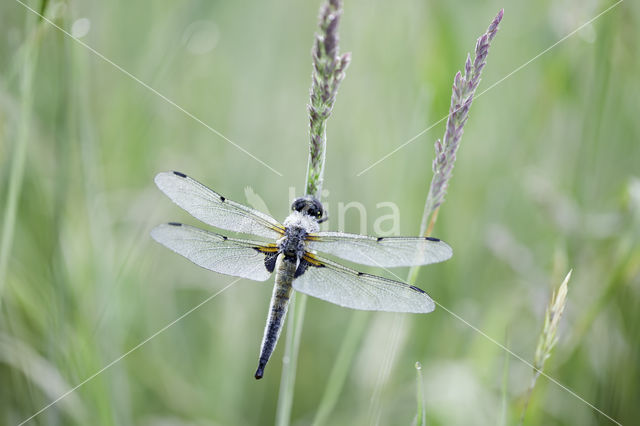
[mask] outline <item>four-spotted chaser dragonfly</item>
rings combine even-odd
[[[155,183],[173,202],[204,223],[224,230],[260,237],[269,242],[233,238],[174,222],[158,226],[150,233],[155,240],[201,267],[220,273],[265,282],[275,270],[275,284],[259,356],[259,363],[255,376],[256,380],[262,378],[265,367],[276,345],[287,310],[292,289],[347,308],[366,310],[420,313],[432,312],[435,303],[423,290],[408,284],[356,271],[317,255],[316,251],[327,253],[355,263],[380,267],[396,267],[427,264],[448,260],[452,255],[452,250],[445,242],[429,237],[374,237],[338,232],[320,232],[319,224],[325,220],[322,204],[312,196],[297,198],[292,205],[292,212],[282,224],[265,214],[224,197],[182,173],[176,171],[159,173],[155,178]]]

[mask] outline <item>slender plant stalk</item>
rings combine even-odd
[[[297,359],[304,315],[306,309],[307,297],[299,293],[294,293],[291,303],[293,308],[289,318],[285,343],[285,354],[283,358],[283,367],[279,392],[277,412],[276,413],[276,425],[281,426],[290,424],[290,417],[293,401],[293,392],[295,385],[295,374],[297,366]]]
[[[312,50],[313,68],[310,95],[310,104],[308,104],[310,145],[305,190],[306,195],[321,199],[326,153],[326,121],[330,117],[339,86],[345,75],[345,71],[350,61],[350,53],[340,55],[338,31],[339,19],[342,13],[342,0],[327,0],[320,8],[318,23],[319,27]],[[289,425],[293,399],[298,352],[307,298],[305,294],[299,294],[291,302],[291,312],[288,322],[284,359],[276,418],[276,424],[280,426]]]
[[[508,386],[508,382],[511,354],[504,352],[503,374],[501,388],[501,407],[500,420],[496,423],[500,426],[506,426],[508,417],[508,391],[507,393]],[[510,335],[506,334],[505,339],[505,346],[509,347],[509,336]]]
[[[417,426],[426,426],[426,412],[424,402],[423,381],[422,370],[422,366],[420,362],[415,362],[416,374],[416,379],[417,383],[416,392],[417,412],[415,420],[413,424]]]
[[[26,26],[29,36],[23,47],[23,64],[21,73],[20,88],[21,100],[20,117],[12,156],[7,198],[3,214],[2,233],[0,244],[0,302],[1,302],[7,278],[9,259],[13,243],[14,231],[18,208],[19,195],[22,187],[28,144],[30,136],[30,127],[32,119],[32,108],[34,95],[33,90],[33,83],[38,55],[40,35],[40,26],[36,24],[32,15],[28,13]]]
[[[356,311],[352,315],[348,328],[328,379],[325,391],[313,422],[313,426],[320,426],[326,424],[329,417],[334,408],[352,364],[352,361],[356,353],[363,334],[370,317],[370,312]]]
[[[568,288],[568,282],[572,273],[571,269],[558,289],[559,290],[553,292],[545,313],[543,329],[539,337],[533,363],[533,374],[531,382],[526,394],[523,408],[519,423],[523,424],[527,408],[531,398],[532,392],[538,379],[542,372],[546,361],[551,355],[553,349],[558,341],[557,332],[562,315],[566,305]]]
[[[443,139],[435,142],[435,157],[432,164],[433,176],[425,204],[420,230],[420,235],[429,236],[435,224],[439,208],[443,202],[455,162],[456,156],[475,91],[479,85],[481,73],[486,64],[489,46],[496,34],[504,12],[500,10],[485,33],[477,39],[473,61],[468,53],[463,74],[459,71],[455,76],[445,134]],[[382,394],[382,388],[392,366],[396,353],[400,351],[399,345],[394,345],[385,349],[388,353],[387,358],[392,360],[383,366],[387,371],[379,374],[371,404],[372,408],[379,406],[379,400]],[[392,337],[398,335],[406,323],[404,315],[396,314],[394,318],[391,333]],[[419,270],[419,266],[412,266],[409,271],[407,280],[408,284],[415,284]]]
[[[422,219],[420,235],[429,236],[438,216],[438,210],[444,199],[449,180],[451,177],[456,154],[473,97],[480,81],[481,72],[485,65],[489,46],[497,31],[504,13],[501,9],[490,25],[486,33],[477,40],[473,62],[468,54],[465,66],[465,77],[459,72],[455,76],[449,116],[443,141],[438,140],[435,145],[436,151],[436,157],[433,162],[434,175],[429,190]],[[408,283],[415,283],[419,271],[419,267],[411,267],[408,276]],[[393,332],[397,334],[404,323],[401,316],[396,316]],[[340,353],[350,344],[348,339],[353,338],[348,333],[343,340],[341,346]],[[327,387],[323,400],[328,399],[327,393],[339,393],[341,389]],[[344,383],[344,377],[335,377],[335,382]],[[345,376],[348,371],[340,368],[339,373]],[[338,373],[335,364],[331,376]],[[388,350],[396,351],[395,347]],[[382,373],[379,377],[386,377]],[[379,391],[376,395],[380,395]]]
[[[435,155],[432,165],[433,175],[426,200],[420,227],[420,235],[430,236],[438,216],[439,209],[444,201],[446,193],[452,174],[463,131],[476,90],[480,82],[481,73],[485,66],[490,44],[497,32],[499,24],[503,17],[504,11],[500,10],[484,34],[477,40],[473,60],[468,53],[463,74],[459,71],[455,74],[445,133],[442,139],[435,140]],[[408,281],[413,284],[417,278],[419,267],[411,267],[408,276]]]

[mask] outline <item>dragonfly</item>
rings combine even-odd
[[[320,224],[327,219],[320,201],[310,195],[293,200],[290,215],[281,223],[268,215],[222,196],[183,173],[173,171],[158,173],[154,180],[159,189],[176,204],[197,219],[210,226],[235,233],[251,235],[253,239],[235,238],[176,222],[171,222],[157,226],[150,232],[153,239],[199,266],[218,273],[264,282],[275,272],[275,283],[259,355],[258,367],[253,377],[260,380],[278,341],[293,290],[348,308],[363,310],[416,313],[427,313],[434,310],[435,304],[425,291],[415,286],[355,270],[320,256],[318,251],[358,264],[385,268],[429,264],[446,260],[452,256],[452,248],[440,239],[429,237],[376,237],[339,232],[320,232]]]

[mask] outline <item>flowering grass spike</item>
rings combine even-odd
[[[543,329],[539,337],[533,363],[534,370],[532,380],[527,392],[521,417],[520,424],[523,423],[526,411],[532,392],[537,380],[542,373],[546,361],[551,355],[553,349],[558,340],[557,333],[560,321],[566,305],[568,289],[568,282],[572,273],[572,269],[567,275],[557,291],[553,292],[545,313]]]
[[[339,50],[338,24],[342,11],[342,2],[338,0],[330,0],[321,7],[319,18],[319,30],[315,37],[315,41],[312,52],[313,63],[312,82],[310,93],[310,103],[308,107],[310,124],[310,148],[306,189],[306,194],[315,196],[319,200],[322,187],[326,146],[326,121],[331,114],[339,86],[345,75],[345,71],[350,61],[350,52],[340,55]]]
[[[427,198],[421,228],[421,234],[429,235],[437,216],[437,210],[444,200],[449,181],[451,177],[464,126],[468,118],[469,110],[473,100],[474,94],[479,84],[482,71],[485,66],[490,44],[498,30],[498,26],[502,19],[504,11],[500,10],[484,34],[476,41],[475,54],[473,61],[468,53],[463,76],[460,71],[455,75],[449,113],[447,121],[445,134],[442,140],[438,139],[435,143],[435,157],[432,164],[434,173]],[[432,221],[427,222],[430,216]]]

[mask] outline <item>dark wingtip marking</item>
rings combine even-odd
[[[426,240],[437,242],[441,241],[440,239],[432,237],[425,237]]]
[[[383,237],[378,237],[377,240],[377,242],[381,242],[379,241],[383,240]]]
[[[425,291],[415,286],[411,285],[410,288],[421,293],[426,293]]]
[[[220,196],[220,198],[221,202],[225,202],[226,198],[224,196]]]
[[[358,272],[358,276],[362,276],[365,274],[362,272]]]
[[[228,239],[226,236],[222,236],[224,242],[225,241]]]
[[[182,173],[177,171],[173,171],[174,174],[180,177],[185,178],[188,176]]]
[[[169,222],[168,225],[175,226],[182,226],[182,224],[181,223],[173,222]]]

